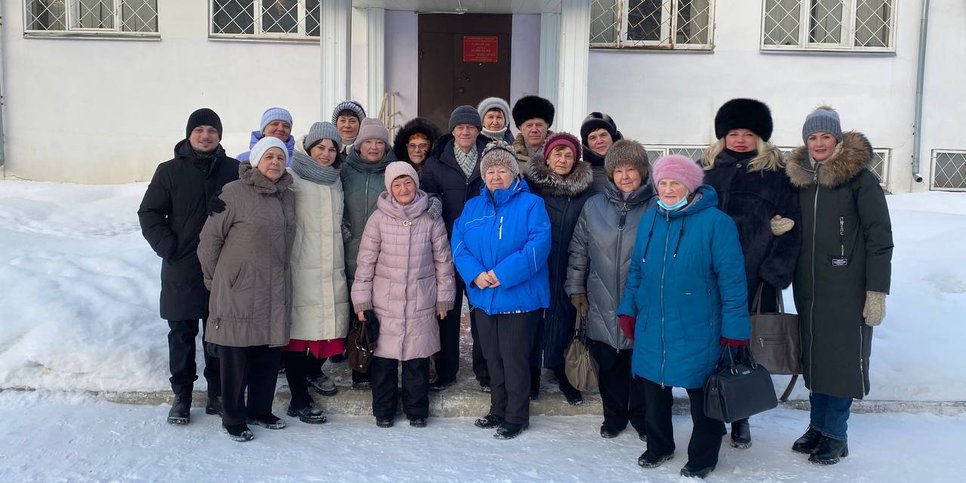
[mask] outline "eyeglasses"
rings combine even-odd
[[[424,151],[429,149],[431,144],[427,143],[408,143],[407,146],[410,149],[417,151]]]

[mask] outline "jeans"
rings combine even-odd
[[[813,392],[809,395],[810,405],[810,428],[819,432],[824,436],[832,439],[841,440],[847,440],[847,424],[853,399],[849,397],[839,397]]]

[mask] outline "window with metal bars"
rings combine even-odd
[[[934,190],[955,191],[966,191],[966,150],[933,150],[931,154],[932,164],[932,177],[930,189]]]
[[[713,46],[714,0],[591,0],[590,48],[638,48],[712,50]]]
[[[24,30],[26,36],[42,36],[54,34],[98,35],[117,36],[147,36],[158,37],[158,15],[157,0],[24,0]]]
[[[209,0],[211,18],[209,36],[215,38],[260,39],[293,40],[304,39],[317,40],[320,34],[320,0]]]
[[[891,149],[885,148],[873,148],[873,156],[869,168],[876,176],[879,180],[880,184],[884,189],[887,185],[891,153]],[[795,146],[781,146],[777,148],[780,150],[784,159],[793,151],[799,147]]]
[[[894,35],[897,0],[764,0],[763,5],[762,34],[761,49],[766,50],[799,50],[894,51]]]

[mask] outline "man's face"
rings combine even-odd
[[[218,145],[220,141],[220,137],[217,130],[212,126],[206,125],[202,125],[194,128],[191,132],[188,139],[193,151],[206,153],[214,150]]]

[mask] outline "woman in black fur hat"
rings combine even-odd
[[[421,117],[416,117],[404,124],[394,137],[393,150],[397,160],[408,162],[420,174],[424,163],[431,153],[433,144],[441,135],[440,129],[429,119]]]
[[[740,242],[744,255],[749,298],[749,311],[761,286],[762,311],[773,311],[777,309],[776,299],[791,282],[801,243],[800,212],[797,197],[784,171],[784,164],[777,148],[768,142],[772,134],[773,126],[769,108],[762,102],[752,99],[732,99],[721,106],[715,117],[715,134],[718,140],[706,149],[702,163],[705,169],[705,183],[714,187],[719,197],[719,208],[731,217],[738,225]],[[731,445],[736,448],[748,448],[751,444],[750,427],[747,419],[732,422]]]

